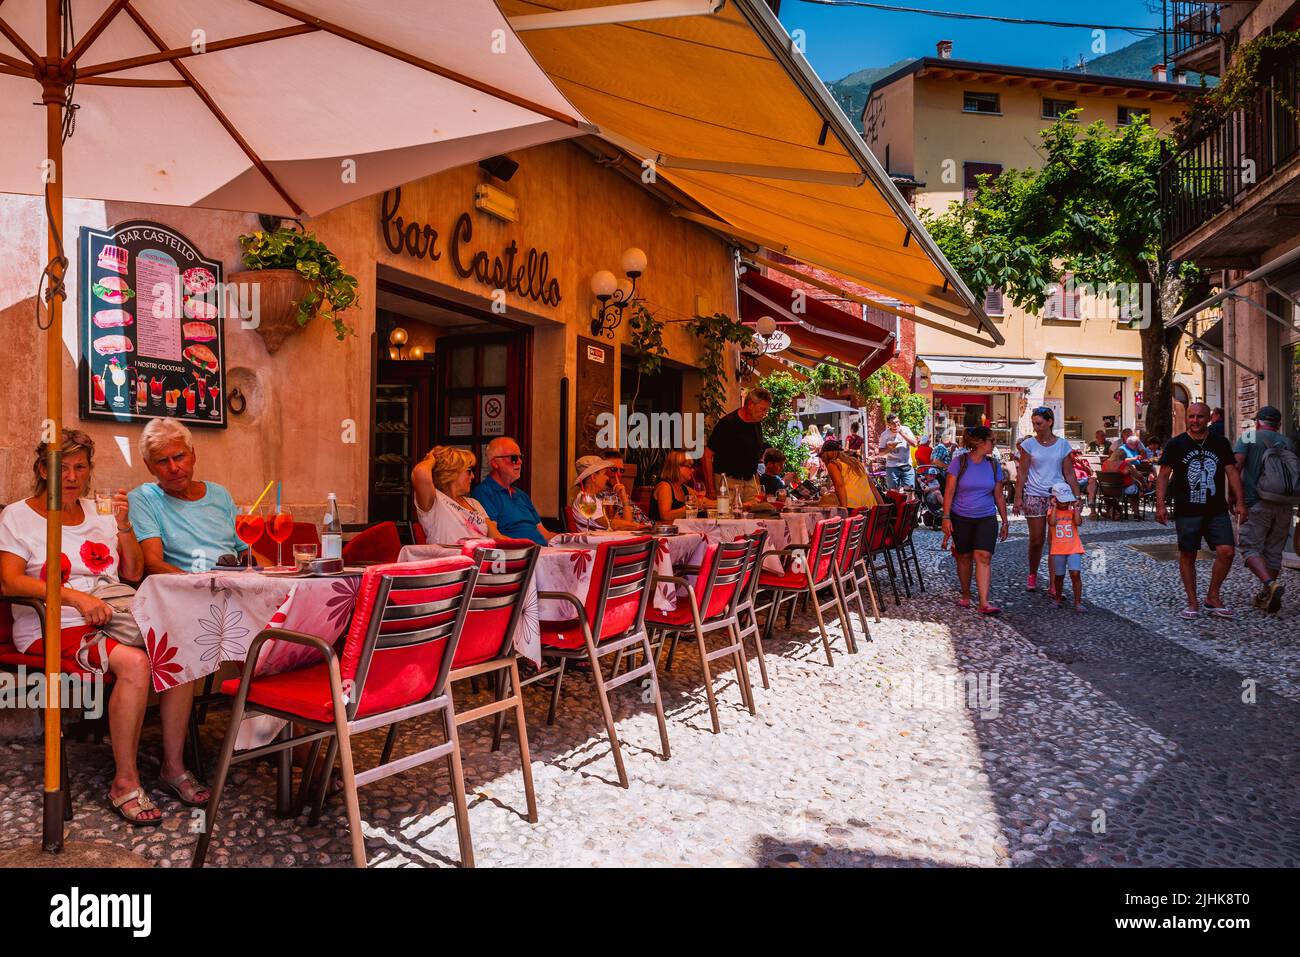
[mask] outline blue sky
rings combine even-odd
[[[952,20],[920,15],[853,8],[834,8],[797,0],[782,0],[780,18],[788,31],[805,30],[805,54],[823,80],[835,80],[864,67],[886,66],[903,59],[934,54],[938,39],[954,40],[954,58],[1059,69],[1063,60],[1075,65],[1080,54],[1093,58],[1093,30],[1010,25],[988,22]],[[1028,3],[1009,0],[890,0],[894,5],[938,10],[1105,25],[1160,26],[1160,12],[1149,12],[1145,0],[1091,0],[1087,3]],[[1126,32],[1106,31],[1106,52],[1113,52],[1142,37]]]

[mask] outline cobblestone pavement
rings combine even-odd
[[[1172,541],[1172,533],[1150,523],[1085,525],[1087,613],[1076,615],[1022,589],[1026,542],[1019,522],[995,558],[995,596],[1005,613],[991,620],[955,608],[951,564],[931,532],[917,535],[928,592],[887,610],[858,656],[847,655],[838,636],[835,668],[828,667],[804,617],[768,650],[772,690],[756,689],[758,717],[743,709],[730,672],[719,677],[723,733],[712,735],[694,650],[683,646],[666,680],[672,759],[661,761],[653,712],[632,687],[614,694],[631,787],[619,789],[590,684],[580,676],[567,677],[558,722],[547,728],[543,690],[528,692],[529,729],[541,822],[528,824],[513,734],[493,754],[488,722],[461,731],[478,865],[963,866],[1300,865],[1300,772],[1294,750],[1300,728],[1300,668],[1293,608],[1267,619],[1250,609],[1251,581],[1238,565],[1225,592],[1239,619],[1183,624],[1176,563],[1153,559],[1128,545]],[[318,827],[274,817],[274,778],[269,766],[243,765],[234,772],[209,859],[212,866],[341,866],[351,863],[342,801],[331,801]],[[459,859],[446,770],[430,765],[363,788],[361,805],[371,866],[450,866]],[[78,803],[70,840],[119,843],[162,867],[188,864],[193,842],[188,813],[154,789],[169,818],[154,833],[134,831],[112,817],[102,801],[110,768],[108,746],[73,742],[69,751]],[[0,851],[32,841],[40,828],[38,741],[0,742]],[[429,723],[411,722],[398,749],[441,738]],[[224,731],[224,715],[213,714],[202,732],[206,752],[214,756]],[[157,728],[146,729],[143,769],[147,781],[157,773]],[[383,737],[373,732],[358,743],[360,768],[376,761]]]

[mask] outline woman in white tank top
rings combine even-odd
[[[1051,489],[1054,484],[1064,481],[1071,487],[1077,499],[1080,494],[1073,466],[1073,449],[1067,440],[1054,434],[1054,411],[1046,406],[1034,410],[1032,417],[1034,435],[1017,443],[1019,453],[1014,511],[1025,515],[1029,531],[1027,591],[1036,591],[1038,567],[1042,557],[1046,535],[1047,515],[1051,502]]]

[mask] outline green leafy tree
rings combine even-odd
[[[943,214],[922,213],[928,230],[970,288],[1000,287],[1019,308],[1041,311],[1051,288],[1073,273],[1075,282],[1103,288],[1113,284],[1147,286],[1152,293],[1139,299],[1152,305],[1149,314],[1133,320],[1140,331],[1147,407],[1146,428],[1155,434],[1167,437],[1172,424],[1173,370],[1181,329],[1165,329],[1164,318],[1204,290],[1204,284],[1193,264],[1171,262],[1162,250],[1158,176],[1161,140],[1144,120],[1112,130],[1101,120],[1084,128],[1072,120],[1075,111],[1042,132],[1044,166],[1037,170],[1008,170],[995,179],[983,177],[975,199],[967,203],[955,203]]]
[[[773,401],[768,413],[762,424],[763,437],[768,447],[781,451],[786,457],[787,469],[794,472],[801,478],[806,477],[804,466],[805,456],[802,451],[796,416],[796,400],[810,388],[788,372],[776,371],[762,378],[758,384],[772,395]],[[790,427],[792,422],[796,423],[795,428]]]

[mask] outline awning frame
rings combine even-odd
[[[1228,299],[1251,301],[1237,292],[1240,287],[1256,282],[1265,281],[1266,288],[1300,308],[1300,302],[1266,281],[1272,274],[1293,264],[1300,263],[1300,245],[1248,274],[1220,292],[1198,304],[1183,311],[1166,321],[1166,328],[1183,324],[1196,315]]]
[[[516,32],[607,25],[715,14],[725,5],[725,0],[640,0],[633,2],[575,10],[561,10],[511,18],[507,21]]]

